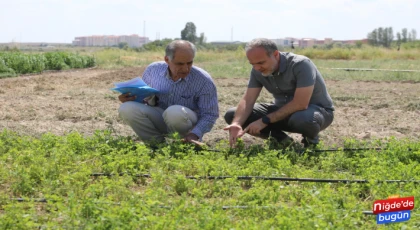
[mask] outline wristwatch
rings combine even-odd
[[[268,116],[264,116],[263,118],[262,116],[262,122],[267,125],[271,123],[270,118]]]

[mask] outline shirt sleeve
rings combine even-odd
[[[151,75],[150,77],[151,73],[150,75],[151,71],[151,67],[152,68],[150,64],[149,66],[147,66],[143,73],[142,78],[143,81],[147,84],[152,87],[154,86],[151,86]]]
[[[296,88],[306,87],[314,85],[316,80],[316,74],[317,70],[315,66],[310,60],[307,59],[295,64],[293,71],[296,78]]]
[[[198,119],[197,123],[191,132],[198,136],[200,141],[205,133],[210,132],[216,121],[219,116],[219,112],[217,92],[216,86],[214,84],[210,79],[207,82],[200,91],[198,98],[198,106],[199,110]]]

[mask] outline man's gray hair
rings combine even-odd
[[[263,38],[256,38],[247,43],[245,47],[245,51],[247,52],[252,49],[260,47],[265,49],[267,53],[268,56],[270,56],[277,50],[278,50],[276,43],[269,39]]]
[[[192,43],[188,41],[184,40],[175,40],[168,44],[165,50],[165,56],[167,56],[171,61],[174,57],[174,56],[176,49],[181,48],[185,48],[186,45],[190,47],[192,52],[193,52],[193,58],[195,57],[196,49],[195,45]]]

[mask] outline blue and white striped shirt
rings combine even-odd
[[[142,78],[145,83],[161,92],[157,95],[159,99],[158,106],[164,110],[173,105],[182,105],[196,112],[198,119],[196,126],[190,131],[195,134],[201,139],[203,135],[211,130],[216,121],[219,116],[219,111],[217,93],[216,87],[210,75],[204,70],[193,65],[190,72],[186,77],[175,82],[169,77],[168,67],[167,63],[163,61],[151,63],[144,71]]]

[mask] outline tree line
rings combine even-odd
[[[368,44],[375,46],[381,46],[389,48],[394,41],[394,33],[392,27],[379,27],[370,32],[367,37],[368,39]],[[196,34],[196,25],[192,22],[187,22],[185,28],[181,32],[181,39],[190,41],[195,44],[204,45],[206,42],[206,38],[204,34],[205,33],[201,33],[199,37]],[[396,33],[396,42],[399,49],[401,43],[413,42],[416,41],[417,33],[415,29],[410,30],[409,32],[407,28],[403,28],[401,31]]]
[[[381,46],[389,48],[394,40],[394,36],[393,29],[392,27],[380,27],[375,29],[367,35],[368,43],[369,44],[373,46]],[[401,32],[397,32],[396,35],[397,40],[396,40],[398,47],[399,47],[401,43],[411,42],[416,41],[416,39],[417,33],[415,29],[410,30],[409,32],[407,28],[403,28]]]
[[[408,43],[403,45],[403,47],[407,48],[409,47],[414,48],[419,47],[420,43],[415,42],[417,38],[417,33],[415,29],[411,29],[409,32],[407,28],[404,28],[394,36],[394,32],[392,27],[380,27],[375,29],[367,35],[368,44],[374,46],[382,46],[388,48],[395,45],[395,43],[399,50],[401,43]],[[204,33],[200,33],[200,36],[197,36],[197,28],[193,22],[187,22],[184,28],[180,33],[180,38],[171,39],[167,38],[161,40],[157,40],[134,49],[137,51],[150,50],[159,50],[163,48],[172,41],[178,39],[187,40],[197,45],[200,50],[201,48],[208,49],[218,49],[222,48],[228,50],[235,50],[239,48],[244,46],[244,44],[230,44],[222,46],[217,46],[217,47],[206,42],[207,38],[206,38]],[[320,46],[314,46],[314,48],[330,49],[334,47],[343,48],[348,47],[348,45],[344,45],[340,43],[333,43]],[[360,41],[353,46],[357,48],[362,47],[362,42]],[[124,44],[119,44],[121,49]],[[124,49],[128,49],[127,45],[125,45]]]

